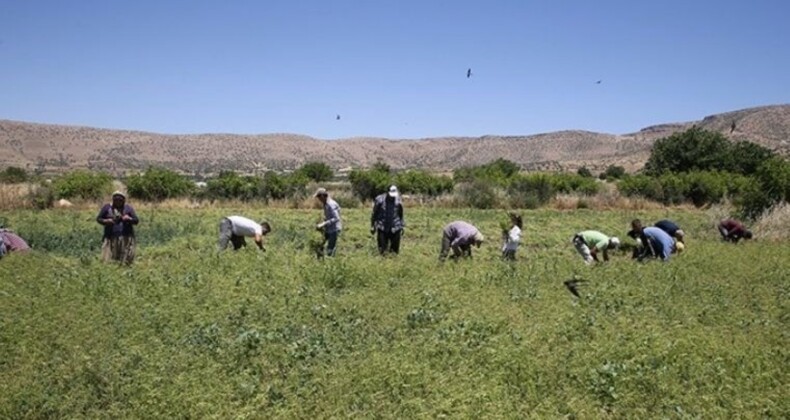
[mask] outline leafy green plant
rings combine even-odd
[[[127,190],[131,197],[151,201],[160,201],[169,198],[185,197],[191,194],[194,189],[194,184],[184,176],[168,169],[152,167],[146,170],[144,173],[131,176],[126,180]]]
[[[54,180],[52,186],[56,198],[62,198],[71,199],[76,198],[88,200],[96,200],[107,197],[112,191],[112,177],[108,174],[100,172],[93,172],[82,170],[75,170],[59,177]]]

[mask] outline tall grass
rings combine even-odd
[[[633,210],[619,211],[525,211],[524,241],[515,264],[499,260],[498,243],[487,243],[468,261],[437,263],[442,225],[457,218],[472,221],[490,238],[496,237],[505,212],[456,209],[408,209],[402,254],[394,258],[378,258],[374,239],[368,234],[369,210],[348,209],[336,259],[316,260],[306,244],[317,234],[312,227],[317,210],[211,208],[187,210],[140,210],[138,258],[131,267],[99,263],[96,252],[84,242],[101,236],[93,211],[8,211],[7,218],[23,236],[33,231],[35,252],[27,255],[11,255],[0,261],[0,418],[80,417],[127,418],[461,417],[551,418],[746,417],[787,418],[790,414],[787,367],[788,299],[790,295],[790,247],[760,240],[732,246],[717,241],[706,214],[698,211]],[[637,264],[618,251],[609,263],[587,268],[569,244],[573,232],[591,227],[622,236],[632,218],[655,220],[671,215],[689,234],[689,249],[668,263]],[[265,254],[252,247],[238,252],[214,253],[219,217],[237,211],[260,213],[274,223]],[[564,289],[562,281],[575,276],[587,280],[577,300]],[[74,242],[45,240],[74,232]]]

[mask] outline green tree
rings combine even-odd
[[[720,133],[708,131],[694,127],[686,131],[674,134],[669,137],[657,140],[654,144],[649,158],[645,166],[645,173],[649,175],[659,175],[669,172],[682,172],[716,170],[729,170],[731,165],[731,159],[729,155],[731,148],[731,142]]]
[[[583,166],[577,169],[577,175],[588,178],[592,178],[593,176],[592,172],[585,166]]]
[[[184,176],[168,169],[152,167],[148,169],[142,174],[133,175],[126,180],[127,188],[129,195],[135,198],[152,201],[160,201],[168,198],[172,198],[188,196],[194,188],[194,184]]]
[[[334,175],[334,173],[330,166],[321,162],[308,162],[301,166],[296,172],[316,182],[325,182],[331,180]]]
[[[3,170],[0,174],[0,183],[4,183],[13,184],[26,182],[29,178],[28,174],[24,169],[12,166],[10,166]]]
[[[100,172],[95,173],[84,170],[77,170],[65,174],[54,180],[53,186],[55,198],[68,198],[66,199],[79,198],[89,200],[96,200],[106,197],[111,193],[112,187],[112,177],[108,174]]]
[[[621,179],[625,174],[625,170],[622,166],[614,165],[609,165],[604,172],[600,174],[600,179]]]

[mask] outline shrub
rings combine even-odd
[[[565,193],[578,193],[586,195],[595,195],[600,189],[600,185],[594,178],[581,176],[576,174],[564,173],[555,173],[546,175],[554,187],[556,192]]]
[[[614,165],[609,165],[604,172],[599,175],[599,179],[621,179],[625,174],[625,170],[622,166]]]
[[[518,164],[502,158],[496,160],[484,165],[469,167],[464,167],[457,169],[453,172],[453,180],[456,182],[470,182],[476,180],[485,180],[496,183],[500,185],[506,185],[510,179],[519,173],[520,168]]]
[[[582,177],[591,178],[593,177],[593,175],[589,169],[585,166],[579,168],[576,173],[580,176]]]
[[[490,209],[496,207],[498,204],[498,199],[495,187],[489,182],[478,180],[461,184],[458,191],[458,197],[463,205],[474,208],[481,209]]]
[[[438,176],[422,170],[410,170],[396,174],[394,182],[402,193],[420,194],[434,197],[452,191],[454,185],[452,179],[446,176]]]
[[[99,172],[95,173],[83,170],[77,170],[65,174],[55,180],[52,185],[54,192],[55,198],[64,198],[68,199],[79,198],[89,200],[96,200],[109,195],[112,189],[112,177],[105,173]]]
[[[557,190],[549,175],[543,174],[530,174],[532,175],[519,176],[511,182],[507,189],[510,205],[516,208],[522,208],[533,209],[545,204],[556,194]]]
[[[168,198],[172,198],[188,196],[194,190],[194,184],[187,178],[173,171],[167,169],[154,167],[147,170],[142,174],[133,175],[126,180],[127,190],[130,196],[135,198],[152,201],[160,201]]]
[[[16,167],[10,166],[3,170],[0,174],[0,183],[14,184],[19,183],[27,182],[29,178],[28,174],[24,169]]]
[[[297,173],[315,182],[322,183],[331,180],[334,175],[334,173],[330,166],[321,162],[308,162],[301,166],[296,172]]]
[[[757,218],[768,209],[777,204],[790,201],[790,162],[776,157],[765,162],[756,172],[753,183],[749,185],[748,189],[742,198],[740,212],[742,217],[753,220]]]
[[[352,193],[361,199],[373,199],[379,194],[387,190],[392,181],[389,169],[379,166],[369,170],[353,170],[349,175],[349,180],[352,186]]]

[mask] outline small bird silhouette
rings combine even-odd
[[[338,113],[336,116],[336,120],[340,120],[341,118],[341,117]]]
[[[732,121],[731,125],[730,129],[731,128],[730,134],[732,134],[736,128],[736,122],[734,121]]]
[[[578,292],[578,286],[582,283],[587,282],[586,280],[580,279],[572,279],[564,281],[564,284],[569,291],[575,296],[580,299],[580,296]]]
[[[472,69],[470,68],[468,68],[466,76],[468,78],[470,78],[472,74]]]
[[[603,83],[602,82],[602,80],[598,80],[594,83],[599,84]]]

